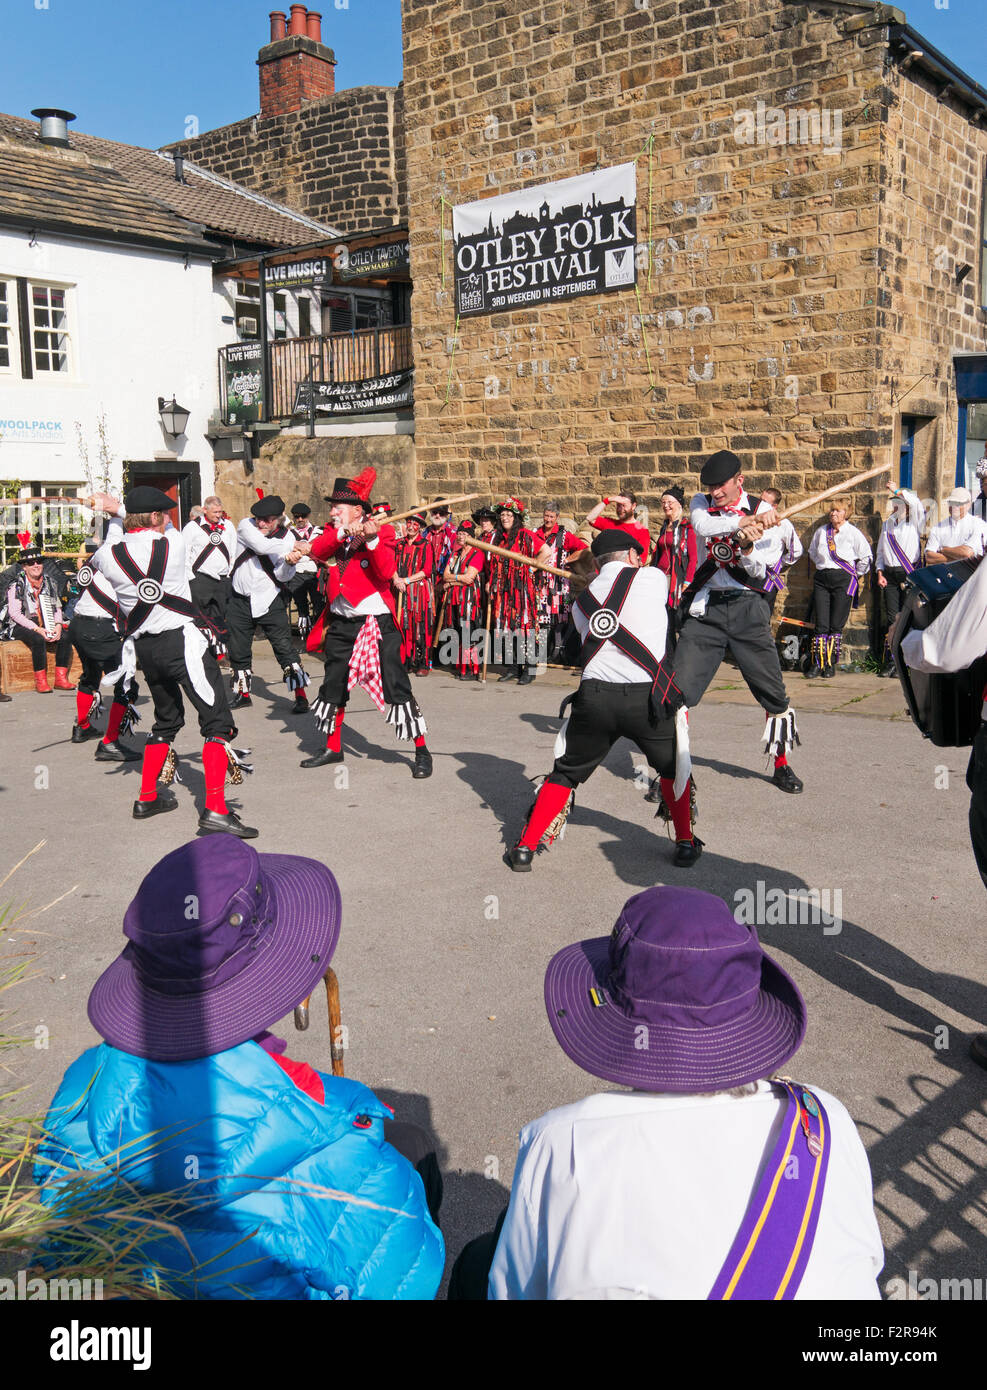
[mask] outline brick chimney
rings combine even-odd
[[[305,103],[323,100],[335,93],[335,53],[321,42],[321,14],[301,4],[292,4],[289,20],[284,11],[270,12],[271,35],[269,44],[261,49],[257,60],[260,71],[260,114],[263,119],[298,111]]]

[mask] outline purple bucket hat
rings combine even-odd
[[[242,840],[224,833],[189,842],[165,857],[145,877],[123,919],[128,945],[97,981],[89,997],[88,1014],[94,1027],[111,1046],[140,1057],[165,1062],[197,1059],[223,1052],[261,1033],[306,998],[328,969],[340,933],[341,901],[336,879],[322,863],[298,856],[259,854]]]
[[[806,1034],[806,1006],[793,980],[763,952],[754,929],[737,922],[723,899],[696,889],[654,887],[627,900],[610,937],[583,941],[563,949],[549,962],[545,983],[546,1009],[557,1040],[568,1056],[586,1071],[609,1081],[647,1091],[698,1093],[727,1089],[765,1078],[796,1052]]]

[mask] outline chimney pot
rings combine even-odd
[[[289,35],[306,35],[307,29],[306,23],[307,7],[303,4],[292,4],[290,8],[291,16],[288,28]]]
[[[56,108],[36,108],[30,113],[41,121],[40,138],[42,143],[63,147],[69,147],[67,122],[76,120],[75,114],[65,110]]]
[[[321,13],[313,11],[308,11],[307,16],[307,34],[309,38],[318,43],[322,43],[321,26],[321,21],[322,17]]]
[[[279,11],[274,11],[269,14],[271,29],[270,42],[276,42],[286,37],[286,16],[285,12]]]

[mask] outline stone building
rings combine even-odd
[[[424,490],[520,491],[532,505],[554,495],[577,517],[619,484],[655,508],[661,487],[675,479],[690,485],[703,457],[723,446],[738,452],[754,485],[776,484],[790,502],[883,462],[927,497],[941,498],[982,452],[987,391],[984,175],[987,156],[987,93],[915,32],[900,9],[868,0],[524,0],[404,0],[405,100],[414,313],[417,466]],[[637,165],[637,286],[458,320],[454,299],[454,246],[445,205],[459,205],[628,163]],[[855,498],[858,517],[872,512],[884,489],[880,478]],[[822,508],[799,525],[811,533]]]
[[[166,148],[191,158],[212,171],[340,229],[344,236],[402,223],[406,218],[402,88],[367,86],[336,91],[334,51],[322,42],[321,15],[299,3],[290,6],[290,20],[282,10],[270,13],[270,42],[258,52],[260,113]]]

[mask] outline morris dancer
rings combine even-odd
[[[649,530],[636,521],[637,496],[633,492],[627,491],[613,498],[605,497],[588,514],[586,518],[587,523],[598,531],[609,529],[619,529],[636,538],[644,548],[645,564],[650,553],[651,540]],[[616,519],[602,516],[602,512],[612,502],[615,508]]]
[[[491,602],[491,627],[498,637],[505,666],[514,664],[514,670],[505,670],[499,678],[501,682],[517,679],[519,686],[535,681],[539,625],[534,573],[531,567],[491,554],[488,583]],[[535,533],[523,527],[524,507],[518,498],[509,498],[499,509],[500,530],[494,533],[493,543],[524,556],[546,562],[550,554],[549,547]],[[523,660],[516,664],[508,660],[508,652],[515,658],[520,650]]]
[[[535,582],[538,607],[539,626],[546,631],[548,656],[550,661],[560,653],[569,620],[571,605],[569,580],[546,571],[538,571]],[[573,555],[587,549],[587,543],[559,525],[559,506],[557,502],[549,502],[543,510],[543,525],[534,533],[548,549],[549,563],[564,570]]]
[[[685,495],[681,486],[670,486],[661,494],[661,507],[664,518],[655,544],[650,564],[664,573],[668,581],[669,640],[673,648],[677,637],[678,610],[682,595],[694,577],[697,564],[697,550],[695,534],[684,508]]]
[[[767,531],[759,545],[759,554],[767,565],[765,588],[773,615],[779,592],[785,588],[784,572],[795,564],[805,552],[791,519],[785,518],[776,526]],[[782,493],[776,488],[770,487],[761,491],[761,501],[776,511],[783,505]]]
[[[311,543],[295,539],[285,524],[283,500],[278,496],[266,496],[252,505],[250,518],[242,519],[237,529],[238,550],[233,568],[233,591],[227,610],[230,661],[232,669],[233,709],[251,707],[252,643],[257,627],[265,634],[283,671],[283,681],[294,696],[293,714],[307,713],[309,706],[304,692],[309,680],[293,646],[287,610],[288,595],[286,587],[294,575],[296,561],[309,552]]]
[[[656,568],[642,568],[643,546],[636,538],[614,528],[596,537],[591,548],[600,571],[572,606],[572,616],[582,642],[579,663],[583,671],[579,690],[562,705],[572,704],[572,712],[557,739],[555,767],[542,784],[516,846],[504,857],[514,872],[529,872],[534,854],[543,842],[549,846],[562,831],[574,800],[575,788],[587,781],[618,739],[624,736],[637,745],[658,777],[676,832],[675,866],[690,867],[698,860],[704,844],[692,834],[691,774],[685,716],[672,713],[679,696],[665,661],[667,580]]]
[[[921,564],[921,534],[925,520],[925,510],[915,492],[899,488],[889,499],[891,513],[882,526],[876,553],[876,576],[879,589],[883,592],[886,616],[880,677],[895,677],[897,672],[890,646],[890,633],[900,611],[906,590],[907,576]]]
[[[810,562],[816,567],[813,592],[815,621],[812,666],[806,674],[808,678],[823,676],[831,678],[836,676],[841,654],[842,633],[851,611],[859,601],[859,583],[873,562],[873,552],[864,534],[847,521],[847,505],[835,501],[830,507],[828,522],[818,527],[811,540],[808,553]]]
[[[443,627],[456,635],[457,658],[454,671],[457,679],[477,681],[481,679],[480,652],[472,643],[473,633],[482,627],[481,577],[486,557],[485,553],[469,545],[474,533],[472,522],[463,521],[458,527],[455,547],[446,568],[444,577],[446,594]],[[440,660],[442,651],[440,636]]]
[[[405,540],[396,543],[395,553],[396,569],[393,587],[402,598],[400,630],[402,634],[401,659],[406,670],[420,677],[427,676],[431,667],[431,649],[435,612],[433,550],[424,533],[425,521],[423,514],[414,514],[405,520]]]
[[[778,524],[778,514],[764,502],[755,507],[744,490],[740,460],[731,451],[718,451],[704,463],[699,480],[707,492],[696,496],[691,503],[691,520],[697,536],[700,567],[681,601],[685,618],[675,653],[675,680],[688,707],[697,706],[729,649],[752,693],[767,713],[764,740],[767,754],[774,757],[773,783],[785,792],[800,793],[804,785],[789,766],[786,756],[799,737],[782,676],[778,652],[770,630],[770,609],[764,589],[766,566],[757,545],[765,529]]]
[[[309,638],[306,648],[313,653],[324,647],[325,676],[312,712],[328,740],[324,752],[301,763],[301,767],[312,768],[343,761],[341,741],[344,712],[351,688],[360,683],[401,739],[413,739],[416,751],[413,775],[418,780],[432,775],[432,759],[426,745],[426,724],[401,661],[401,642],[391,584],[396,570],[394,528],[375,520],[369,498],[377,472],[369,467],[354,479],[337,478],[331,495],[333,524],[312,544],[312,557],[319,562],[329,561],[329,603]]]
[[[295,569],[295,576],[289,584],[289,591],[295,603],[298,614],[298,631],[300,636],[307,636],[312,624],[312,610],[319,611],[321,607],[318,594],[318,567],[308,556],[302,556]],[[312,525],[308,520],[312,509],[303,503],[296,503],[290,508],[293,520],[288,533],[298,541],[309,543],[322,533],[322,528]]]
[[[141,754],[118,743],[119,736],[128,734],[140,719],[136,706],[138,684],[127,671],[121,634],[125,622],[112,586],[92,564],[92,555],[99,547],[96,541],[87,541],[87,555],[79,560],[76,580],[79,594],[69,625],[69,634],[83,666],[77,693],[77,718],[72,730],[71,742],[78,745],[101,736],[93,723],[101,709],[100,686],[104,680],[115,682],[106,731],[95,752],[96,762],[123,762],[140,760]]]
[[[449,506],[437,505],[429,510],[428,524],[424,534],[432,553],[432,571],[436,587],[440,586],[445,567],[454,547],[456,535],[456,527],[451,518]]]
[[[145,677],[154,707],[154,723],[145,745],[140,796],[133,806],[133,819],[143,820],[177,809],[177,799],[167,786],[175,775],[174,740],[184,724],[183,692],[196,709],[203,742],[202,758],[207,799],[197,825],[203,833],[225,832],[244,839],[255,838],[259,831],[245,825],[226,805],[224,787],[228,775],[238,785],[245,769],[231,743],[236,733],[218,664],[200,624],[206,621],[191,600],[184,541],[167,519],[178,504],[154,487],[140,486],[125,495],[125,513],[114,498],[98,494],[93,505],[113,517],[105,542],[92,558],[92,564],[113,586],[123,619],[123,642],[132,638],[136,660]]]
[[[237,547],[236,527],[225,515],[222,503],[216,495],[205,499],[200,518],[189,522],[181,532],[186,549],[190,590],[193,601],[221,635],[220,655],[224,654],[227,634],[226,611],[232,590],[230,579]]]

